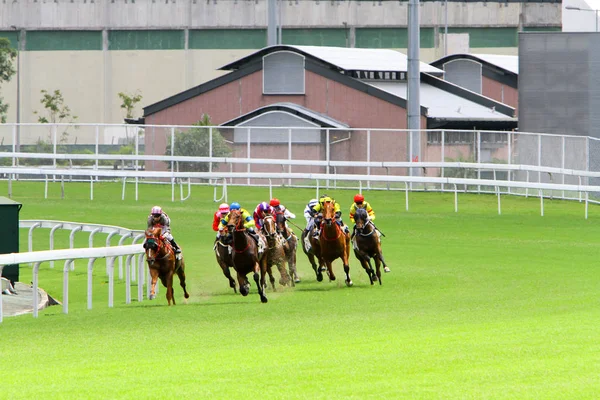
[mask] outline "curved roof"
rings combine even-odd
[[[276,45],[264,48],[220,68],[222,70],[235,70],[265,55],[279,51],[292,51],[321,61],[340,70],[347,71],[373,71],[408,72],[408,59],[406,55],[395,50],[385,49],[349,48],[341,47],[311,46]],[[420,62],[420,72],[425,72],[435,75],[441,76],[444,72],[442,70],[426,63]]]
[[[485,65],[492,68],[499,69],[503,72],[518,75],[519,67],[518,56],[506,55],[483,54],[463,53],[459,53],[446,56],[432,62],[430,65],[442,68],[445,63],[458,59],[468,59],[480,62]]]

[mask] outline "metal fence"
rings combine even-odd
[[[339,174],[443,177],[507,180],[523,182],[578,184],[596,184],[588,180],[571,174],[462,168],[426,167],[421,163],[434,162],[463,162],[537,166],[597,172],[600,168],[600,147],[598,140],[589,137],[533,133],[499,131],[421,130],[418,135],[409,135],[407,130],[375,129],[335,129],[331,128],[180,126],[77,124],[5,124],[0,126],[0,152],[40,153],[73,155],[62,160],[16,157],[0,158],[0,165],[22,166],[27,165],[77,168],[170,171],[256,173],[301,173],[332,174],[332,180],[326,184],[375,189],[395,189],[389,182],[336,181],[335,176]],[[286,179],[272,180],[249,178],[229,178],[228,184],[251,185],[315,186],[314,182]],[[164,156],[223,157],[236,162],[191,161],[187,162],[160,159]],[[356,162],[414,162],[414,167],[400,166],[396,167],[356,166]],[[121,155],[139,155],[154,156],[144,160],[125,160]],[[550,196],[573,198],[576,194],[550,192]],[[243,159],[266,160],[261,164],[244,163]],[[428,186],[428,190],[445,190],[443,184]],[[475,189],[479,192],[494,189],[479,186]],[[418,143],[412,143],[413,137],[418,137]],[[84,160],[77,155],[87,154]],[[196,179],[195,184],[206,180]],[[411,186],[414,191],[421,186]],[[287,160],[285,165],[278,160]]]

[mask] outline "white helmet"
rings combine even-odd
[[[312,207],[318,204],[318,200],[316,199],[311,199],[308,204],[309,207]]]

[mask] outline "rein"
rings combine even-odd
[[[368,237],[372,235],[375,231],[375,229],[373,229],[368,233],[366,234],[362,233],[362,229],[366,228],[367,226],[372,225],[372,222],[370,221],[368,221],[363,228],[359,231],[358,232],[360,236],[364,237]]]

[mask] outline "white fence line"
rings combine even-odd
[[[63,313],[68,314],[68,284],[69,264],[75,259],[89,259],[87,273],[88,280],[87,285],[88,310],[92,308],[92,281],[93,263],[98,258],[106,258],[110,260],[109,265],[109,291],[108,306],[113,308],[114,292],[114,261],[116,257],[123,256],[128,256],[126,276],[126,302],[128,305],[131,301],[130,275],[129,266],[132,257],[137,254],[143,254],[144,250],[141,243],[133,245],[108,247],[100,248],[86,248],[40,251],[36,252],[4,254],[0,256],[0,275],[5,265],[28,263],[34,263],[33,272],[33,316],[37,318],[38,314],[38,276],[40,264],[45,261],[49,261],[66,260],[63,269]],[[2,304],[2,294],[0,294],[0,322],[2,322],[3,315]],[[142,301],[142,294],[141,285],[138,285],[138,293],[139,301]],[[139,283],[142,279],[143,269],[140,264],[139,273]]]

